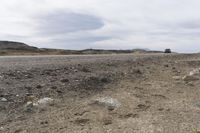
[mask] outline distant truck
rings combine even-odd
[[[172,53],[171,49],[165,49],[164,53]]]

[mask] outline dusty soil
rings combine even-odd
[[[186,75],[195,68],[200,68],[200,54],[195,54],[191,55],[175,54],[168,55],[162,54],[152,54],[138,55],[124,54],[122,55],[68,56],[37,56],[33,57],[29,56],[19,57],[0,57],[0,132],[5,133],[188,133],[192,132],[196,129],[200,129],[200,83],[197,79],[193,81],[187,82],[180,78]],[[119,102],[120,106],[110,109],[105,106],[100,106],[93,101],[99,98],[113,98]],[[48,105],[42,107],[30,106],[27,104],[43,98],[50,98],[55,101]]]

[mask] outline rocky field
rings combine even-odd
[[[200,129],[200,54],[137,54],[123,54],[119,55],[107,55],[63,56],[23,56],[17,57],[11,56],[0,57],[0,132],[5,133],[193,133],[195,129]]]

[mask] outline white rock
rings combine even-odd
[[[199,68],[192,70],[189,74],[189,75],[184,76],[182,79],[187,82],[195,81],[200,79],[200,68]]]
[[[33,102],[27,102],[25,106],[27,109],[31,109],[33,106]]]
[[[29,101],[29,102],[26,103],[27,106],[32,105],[30,104],[34,104],[33,103]]]
[[[192,70],[189,74],[189,76],[192,76],[200,74],[200,68]]]
[[[5,98],[1,98],[2,103],[3,102],[7,102],[8,100]]]
[[[39,99],[37,102],[33,103],[33,106],[44,106],[53,104],[54,100],[54,99],[46,97],[45,98]]]
[[[120,107],[121,103],[116,99],[105,97],[106,98],[101,98],[95,99],[93,103],[101,106],[107,107],[109,109],[114,109]]]
[[[172,78],[175,80],[179,80],[183,78],[180,76],[173,76]]]

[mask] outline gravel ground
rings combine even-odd
[[[199,97],[200,93],[200,81],[199,83],[200,76],[198,68],[200,68],[200,54],[143,54],[138,55],[130,54],[122,54],[120,55],[96,55],[74,56],[8,56],[0,57],[0,132],[5,133],[105,133],[173,133],[177,132],[186,133],[192,132],[196,129],[200,129],[200,101]],[[193,69],[196,73],[191,76],[189,74]]]

